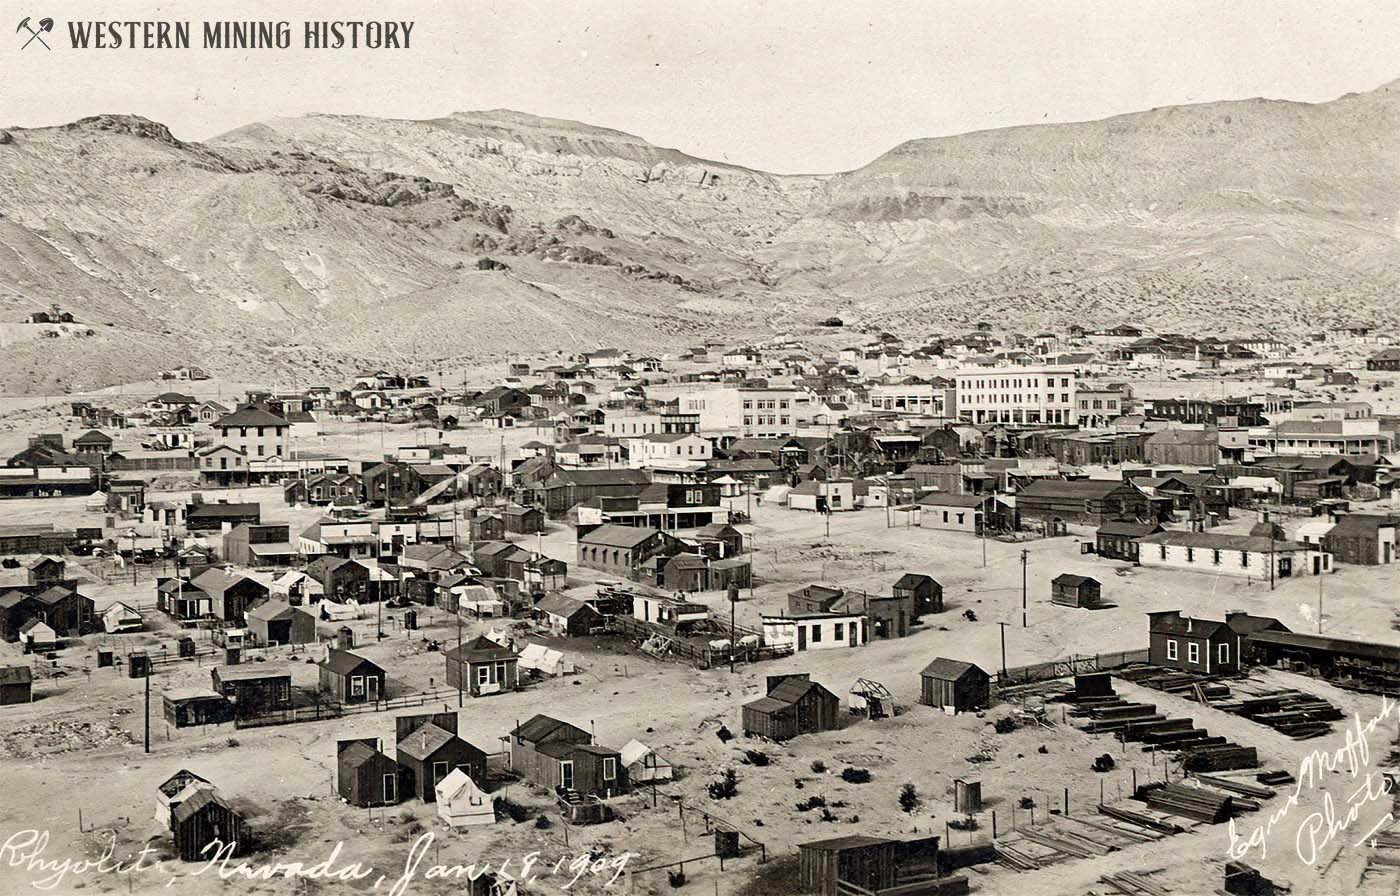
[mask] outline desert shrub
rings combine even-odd
[[[745,763],[757,766],[766,766],[770,764],[770,759],[768,755],[762,751],[752,750],[745,750]]]
[[[827,765],[821,760],[814,760],[811,764],[811,770],[815,773],[821,774],[827,772]]]
[[[994,728],[997,733],[1002,734],[1009,733],[1015,730],[1017,726],[1015,721],[1011,717],[998,718],[994,723]]]
[[[898,801],[901,808],[906,814],[910,814],[920,805],[921,801],[914,784],[907,783],[903,785],[899,794]]]
[[[827,805],[825,799],[820,796],[811,796],[805,800],[801,801],[796,804],[797,811],[804,812],[817,808],[822,808]]]
[[[492,803],[498,816],[504,816],[517,823],[528,821],[533,815],[532,810],[505,797],[497,797]]]
[[[737,775],[733,769],[727,769],[720,780],[710,782],[707,786],[707,790],[710,797],[717,800],[724,799],[729,799],[737,795]]]
[[[715,734],[722,743],[726,743],[734,738],[733,734],[726,726],[722,725]]]
[[[868,783],[872,778],[872,774],[868,769],[851,767],[848,767],[842,770],[840,777],[848,783],[857,784],[861,784]]]

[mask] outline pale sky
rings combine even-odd
[[[858,167],[904,140],[1019,124],[1090,119],[1164,105],[1261,96],[1317,102],[1400,78],[1400,13],[1392,2],[1249,0],[1014,0],[831,2],[736,0],[673,2],[488,0],[345,2],[48,0],[31,8],[58,21],[47,52],[35,45],[20,52],[21,35],[0,34],[0,125],[53,125],[100,112],[131,112],[166,123],[180,138],[199,140],[256,120],[318,112],[426,119],[459,110],[506,108],[616,128],[696,155],[781,172],[828,172]],[[206,19],[287,19],[293,22],[294,50],[75,50],[68,46],[66,22],[99,15],[109,19],[187,19],[197,24]],[[411,50],[298,50],[302,20],[317,19],[415,19]],[[24,9],[6,4],[16,23]]]

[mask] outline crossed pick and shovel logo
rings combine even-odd
[[[35,25],[31,25],[31,17],[27,16],[19,22],[16,32],[21,34],[27,31],[30,36],[21,47],[22,50],[37,41],[47,49],[52,49],[44,39],[44,35],[53,31],[54,25],[54,20],[47,17],[39,20]]]

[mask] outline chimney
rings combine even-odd
[[[1186,624],[1186,628],[1187,632],[1191,632],[1193,627],[1193,618],[1189,616],[1185,617]]]

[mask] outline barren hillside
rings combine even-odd
[[[362,363],[411,363],[626,343],[664,351],[713,333],[735,338],[836,313],[853,322],[930,333],[989,317],[1027,328],[1135,319],[1155,328],[1297,331],[1340,317],[1393,325],[1400,272],[1400,85],[1319,105],[1255,100],[1166,108],[1094,122],[1016,128],[904,143],[857,171],[827,176],[779,176],[700,159],[616,131],[511,112],[460,113],[427,122],[316,115],[250,125],[202,145],[181,142],[159,124],[128,116],[101,116],[58,128],[0,131],[0,327],[57,302],[94,335],[4,340],[9,391],[52,391],[137,379],[181,362],[278,379],[324,375]]]

